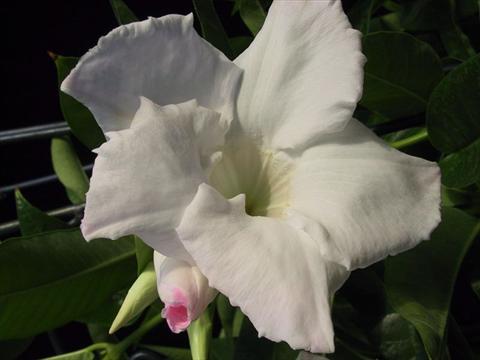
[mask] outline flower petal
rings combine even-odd
[[[193,27],[193,15],[188,16],[170,15],[159,18],[154,18],[118,27],[99,40],[98,44],[81,58],[76,67],[62,84],[61,89],[80,101],[90,109],[104,132],[127,129],[140,104],[139,97],[144,96],[161,105],[176,104],[195,98],[200,105],[221,113],[230,120],[233,112],[233,101],[241,71],[219,51],[198,36]]]
[[[166,257],[157,252],[154,252],[154,261],[157,278],[157,287],[160,298],[165,304],[162,314],[165,317],[170,328],[175,334],[185,330],[191,322],[197,319],[216,296],[217,291],[209,287],[208,281],[196,266],[191,265],[186,262],[172,258]]]
[[[84,219],[82,223],[82,232],[86,239],[104,237],[113,239],[130,234],[136,234],[152,247],[166,255],[190,261],[190,257],[178,240],[174,229],[179,223],[184,209],[194,197],[199,184],[205,181],[205,172],[201,165],[202,159],[215,150],[213,144],[222,145],[227,125],[219,120],[220,114],[198,106],[195,101],[161,107],[142,97],[140,107],[135,116],[130,129],[109,133],[111,138],[98,149],[87,199]]]
[[[298,231],[285,222],[274,218],[248,216],[245,212],[245,195],[240,195],[228,201],[209,185],[202,184],[192,202],[185,211],[181,224],[177,229],[180,238],[202,272],[209,280],[210,284],[228,297],[232,305],[239,306],[249,318],[260,334],[274,341],[285,341],[293,348],[300,348],[318,352],[332,352],[334,348],[332,323],[330,316],[330,297],[346,278],[348,274],[343,267],[324,260],[316,243],[303,232]]]
[[[339,1],[282,0],[273,2],[263,27],[249,48],[234,61],[244,72],[238,103],[238,115],[241,126],[246,133],[264,143],[264,147],[272,149],[284,149],[307,145],[321,133],[330,133],[343,129],[350,119],[362,92],[364,57],[361,52],[360,32],[352,29]]]
[[[344,131],[326,136],[313,147],[304,152],[296,162],[296,166],[291,185],[291,207],[303,215],[304,230],[311,234],[318,232],[327,235],[326,252],[329,259],[345,266],[350,270],[367,266],[386,257],[412,248],[422,240],[427,239],[440,220],[440,172],[436,163],[406,155],[390,147],[356,120],[352,120]],[[320,226],[322,230],[314,229]]]

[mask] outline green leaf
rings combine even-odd
[[[88,109],[72,97],[60,90],[60,104],[63,115],[70,127],[73,134],[86,146],[90,149],[98,148],[105,140],[103,133]],[[75,66],[78,62],[78,58],[72,57],[67,57],[52,55],[56,64],[59,87],[65,78]]]
[[[68,137],[59,137],[57,138],[53,138],[51,144],[51,154],[53,167],[60,181],[64,186],[70,201],[74,204],[80,204],[85,203],[86,199],[85,195],[89,187],[89,180],[76,153],[74,148]]]
[[[91,351],[88,349],[84,349],[77,351],[52,357],[44,358],[44,360],[94,360],[95,358],[95,354]]]
[[[107,342],[114,343],[118,342],[118,340],[115,335],[110,335],[109,332],[109,326],[106,326],[102,324],[96,323],[88,323],[90,324],[86,324],[91,340],[95,343],[100,343]]]
[[[119,25],[125,25],[134,22],[138,21],[138,19],[135,14],[131,11],[124,1],[120,0],[110,0],[110,4],[114,13],[114,15]]]
[[[442,206],[453,207],[457,207],[463,209],[467,208],[473,205],[474,207],[478,204],[480,204],[480,194],[476,192],[463,189],[459,189],[449,188],[442,185],[441,192],[442,202]]]
[[[81,315],[80,317],[75,319],[75,321],[79,321],[84,323],[88,325],[96,325],[106,327],[108,330],[116,316],[126,295],[127,289],[123,289],[116,292],[112,295],[103,303],[91,312]]]
[[[217,297],[216,301],[217,307],[216,305],[217,310],[224,332],[227,337],[232,338],[233,336],[233,325],[234,317],[236,309],[231,305],[227,297],[220,293]]]
[[[86,242],[77,229],[50,232],[34,236],[9,239],[0,244],[0,339],[25,338],[59,326],[90,312],[100,306],[117,291],[131,284],[135,277],[135,253],[131,237],[114,241],[102,239]]]
[[[441,170],[443,184],[449,187],[460,188],[465,187],[480,180],[480,138],[463,149],[447,156],[439,162]]]
[[[427,356],[417,332],[413,326],[398,314],[394,313],[387,314],[372,332],[383,359],[390,360],[426,360]]]
[[[143,345],[142,343],[141,347],[158,353],[167,356],[169,360],[190,360],[192,359],[191,354],[189,349],[170,347],[166,346],[150,345]]]
[[[432,93],[427,112],[427,125],[430,138],[433,145],[442,152],[450,153],[461,149],[472,143],[480,137],[480,109],[478,105],[480,102],[480,54],[451,71],[438,85]]]
[[[235,311],[233,322],[233,337],[238,337],[240,334],[243,324],[244,319],[246,318],[245,316],[239,308],[238,307]]]
[[[158,298],[156,276],[153,261],[151,261],[144,269],[137,279],[130,288],[121,307],[110,328],[109,333],[113,333],[122,327],[127,325],[134,319],[140,315],[143,311],[146,308],[154,302]]]
[[[140,275],[148,264],[153,260],[153,249],[142,241],[139,237],[134,235],[135,247],[136,251],[137,267],[137,274]]]
[[[15,190],[15,194],[17,215],[20,225],[21,234],[24,236],[31,235],[43,232],[68,228],[68,225],[62,221],[52,216],[48,215],[32,205],[25,199],[19,190]]]
[[[247,36],[239,36],[237,37],[229,38],[230,46],[232,49],[233,54],[233,58],[235,58],[245,51],[251,43],[253,41],[253,37]]]
[[[234,352],[234,344],[233,339],[229,338],[216,338],[212,340],[210,346],[210,351],[209,360],[233,360]]]
[[[407,320],[413,324],[419,333],[430,359],[439,360],[443,359],[445,355],[445,331],[453,289],[461,263],[480,228],[479,221],[454,208],[444,208],[442,212],[442,222],[432,235],[430,240],[422,243],[414,249],[403,254],[389,258],[385,262],[385,287],[389,302],[394,310]]]
[[[437,30],[449,55],[461,59],[465,59],[476,54],[472,47],[468,38],[464,35],[455,20],[455,0],[404,0],[401,4],[401,9],[399,12],[399,21],[406,30],[415,31],[428,31]]]
[[[279,342],[281,343],[275,343],[274,346],[273,354],[271,359],[274,360],[296,360],[300,352],[292,349],[288,344],[284,342]]]
[[[265,20],[266,16],[266,12],[263,7],[259,0],[235,0],[235,9],[239,11],[240,16],[251,33],[255,35],[259,32]]]
[[[480,109],[478,105],[480,101],[480,55],[469,60],[452,71],[440,82],[433,92],[427,110],[427,126],[430,139],[433,145],[441,151],[452,154],[443,159],[440,163],[442,170],[442,180],[445,185],[452,187],[463,187],[480,180],[480,156],[478,156],[480,149]]]
[[[213,0],[193,0],[195,12],[199,20],[203,37],[211,44],[225,54],[229,59],[233,59],[233,53],[226,33],[214,7]]]
[[[440,60],[432,48],[427,44],[405,33],[393,32],[378,32],[365,35],[363,43],[363,50],[368,60],[365,67],[365,81],[363,98],[360,103],[370,110],[391,119],[409,116],[421,113],[425,111],[430,93],[442,77],[442,72]]]
[[[357,0],[354,4],[349,11],[348,14],[349,19],[353,27],[358,30],[365,34],[367,34],[370,30],[370,21],[373,14],[382,4],[386,0]]]
[[[445,48],[450,56],[458,59],[465,60],[475,55],[476,53],[472,46],[468,37],[463,33],[461,29],[457,24],[453,23],[449,29],[445,29],[440,32],[441,39]]]

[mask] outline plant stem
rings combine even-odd
[[[212,312],[210,308],[207,308],[199,318],[193,322],[191,324],[188,328],[188,332],[189,340],[191,351],[192,360],[204,360],[208,359],[210,341],[212,336]]]
[[[406,138],[390,143],[391,146],[397,149],[401,149],[418,143],[428,139],[428,133],[427,131],[424,127],[423,129],[418,132],[418,133]]]
[[[144,323],[137,329],[119,343],[113,346],[115,353],[120,355],[124,352],[133,344],[137,342],[147,333],[153,328],[163,321],[163,317],[159,314],[153,317]]]

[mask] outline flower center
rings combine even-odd
[[[218,190],[225,198],[231,198],[239,194],[246,194],[246,213],[252,216],[280,217],[289,204],[290,181],[292,164],[288,157],[284,153],[260,149],[250,141],[244,139],[226,145],[220,158],[214,166],[210,175],[210,184]]]

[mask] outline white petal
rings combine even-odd
[[[188,16],[170,15],[159,18],[153,18],[119,27],[100,39],[97,45],[81,58],[76,67],[62,84],[62,90],[79,100],[90,109],[104,132],[127,129],[140,104],[139,97],[144,96],[161,105],[176,104],[195,98],[200,105],[221,113],[228,119],[232,118],[234,96],[241,71],[219,51],[198,36],[193,27],[193,15]]]
[[[206,308],[211,301],[215,298],[217,291],[209,287],[208,281],[196,266],[191,265],[186,262],[166,257],[154,251],[154,259],[155,269],[157,276],[157,287],[160,298],[165,304],[162,314],[167,320],[168,325],[173,332],[178,333],[186,329],[190,323],[198,318]]]
[[[361,53],[360,33],[352,29],[341,7],[341,1],[282,0],[273,2],[263,27],[249,48],[234,61],[244,72],[238,103],[238,114],[241,125],[247,134],[263,142],[266,148],[281,149],[305,146],[320,134],[334,132],[342,129],[350,119],[362,92],[364,57]]]
[[[344,131],[326,136],[314,147],[304,152],[297,162],[292,179],[290,206],[303,215],[304,230],[309,233],[327,234],[327,241],[324,248],[330,260],[338,262],[351,270],[369,265],[386,257],[412,248],[422,240],[427,239],[440,220],[440,174],[438,166],[434,163],[404,154],[390,147],[382,141],[356,120],[352,120]]]
[[[177,230],[182,241],[202,272],[209,280],[210,284],[228,297],[232,305],[239,306],[248,317],[261,335],[275,341],[285,341],[293,348],[300,348],[318,352],[332,352],[334,348],[332,323],[330,316],[330,297],[346,278],[348,274],[343,267],[324,260],[316,243],[303,232],[298,231],[287,223],[278,219],[263,217],[252,217],[245,214],[245,195],[240,195],[228,201],[209,185],[202,184],[192,202],[185,211],[182,221]]]
[[[109,133],[111,138],[98,149],[87,199],[84,219],[82,223],[82,231],[86,239],[104,237],[113,239],[130,234],[138,235],[152,247],[166,255],[180,258],[187,261],[192,260],[178,240],[174,229],[179,223],[183,211],[193,198],[199,184],[205,181],[205,172],[201,165],[202,157],[214,150],[212,144],[222,145],[226,125],[219,120],[220,114],[204,108],[198,107],[195,101],[161,107],[142,97],[140,108],[136,114],[130,129]]]

